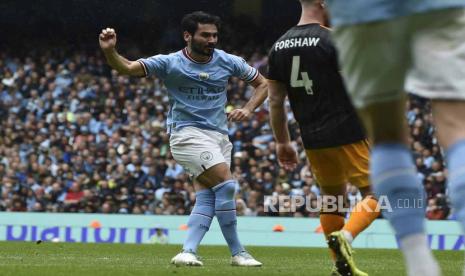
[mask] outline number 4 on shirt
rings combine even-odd
[[[300,72],[300,56],[293,56],[292,67],[290,83],[291,87],[295,88],[304,87],[306,91],[307,95],[313,95],[313,90],[312,88],[313,82],[309,77],[307,72]],[[303,79],[299,79],[299,71],[302,78]]]

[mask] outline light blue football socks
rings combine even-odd
[[[210,189],[205,189],[197,192],[196,195],[196,201],[193,209],[189,217],[188,224],[188,231],[187,238],[185,242],[183,247],[183,251],[188,252],[196,253],[199,245],[204,236],[209,229],[213,218],[215,213],[215,196],[214,192]]]
[[[424,190],[419,180],[416,176],[416,170],[410,150],[402,144],[390,143],[384,143],[373,146],[371,160],[371,177],[375,192],[381,205],[388,202],[392,210],[381,209],[383,216],[388,219],[395,231],[399,239],[413,234],[424,233],[425,207]]]
[[[188,231],[187,238],[183,247],[183,251],[196,253],[199,245],[204,236],[209,229],[214,215],[216,215],[222,232],[225,239],[233,256],[243,251],[245,251],[239,240],[237,232],[237,225],[235,197],[236,180],[229,180],[215,186],[211,189],[207,189],[201,190],[196,193],[196,202],[189,218],[188,225]]]
[[[244,251],[244,247],[240,243],[237,232],[237,226],[236,209],[235,198],[236,180],[229,180],[215,186],[212,189],[215,194],[215,213],[217,217],[220,227],[224,237],[228,244],[232,256]]]
[[[425,194],[422,186],[419,180],[416,176],[417,170],[414,164],[410,151],[405,145],[396,143],[384,143],[373,146],[371,160],[371,177],[375,192],[378,197],[378,202],[382,207],[383,216],[388,219],[400,241],[400,245],[405,261],[408,275],[420,275],[437,276],[441,274],[440,269],[429,248],[425,233]],[[388,203],[390,210],[384,210],[384,203]]]

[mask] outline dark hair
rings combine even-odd
[[[214,24],[219,29],[221,24],[220,19],[218,16],[213,15],[206,13],[202,11],[197,11],[192,13],[191,13],[184,16],[181,22],[182,30],[185,31],[189,32],[190,34],[194,35],[198,27],[198,24]]]

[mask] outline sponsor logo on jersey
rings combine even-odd
[[[226,89],[226,87],[212,87],[214,86],[206,87],[189,87],[181,86],[180,88],[179,86],[179,91],[183,93],[189,94],[193,94],[202,95],[205,93],[206,94],[218,94],[224,92]]]

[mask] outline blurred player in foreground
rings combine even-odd
[[[236,228],[236,215],[235,194],[237,183],[232,177],[230,170],[232,144],[228,138],[227,121],[241,121],[250,119],[255,109],[263,103],[267,96],[267,86],[266,81],[257,70],[250,66],[240,57],[228,54],[223,51],[215,49],[218,40],[219,18],[203,12],[195,12],[185,16],[182,21],[183,36],[187,45],[184,49],[168,55],[158,55],[135,61],[130,61],[118,54],[115,48],[116,42],[116,32],[110,28],[104,29],[99,37],[100,45],[110,66],[122,74],[141,77],[154,75],[163,80],[169,94],[171,105],[167,121],[171,151],[174,158],[189,173],[193,176],[196,193],[196,202],[189,218],[187,239],[181,252],[172,259],[172,264],[199,266],[203,265],[196,254],[198,246],[211,224],[212,218],[216,215],[223,234],[228,244],[232,257],[230,264],[240,266],[262,266],[244,249],[239,240]],[[255,88],[255,92],[243,108],[233,110],[227,115],[225,109],[228,80],[232,75],[249,83]]]
[[[465,50],[465,0],[425,0],[419,1],[407,0],[328,0],[332,24],[336,26],[334,36],[340,55],[344,76],[353,101],[374,144],[371,157],[371,172],[372,182],[377,196],[387,196],[393,208],[393,212],[382,213],[390,222],[399,239],[409,275],[440,275],[440,270],[428,247],[424,226],[424,206],[418,203],[423,199],[423,187],[416,175],[416,170],[407,141],[408,132],[405,117],[405,99],[404,90],[432,99],[433,114],[436,125],[439,140],[446,152],[449,175],[449,187],[450,195],[460,221],[465,227]],[[406,204],[396,205],[400,202],[408,202],[411,208],[403,208]]]
[[[358,187],[364,197],[354,208],[346,224],[344,219],[345,215],[341,210],[329,211],[324,205],[320,215],[320,220],[329,245],[335,256],[335,264],[334,275],[368,275],[356,268],[352,255],[351,243],[356,236],[370,225],[372,221],[378,217],[377,200],[372,197],[369,182],[369,146],[362,126],[346,92],[339,70],[336,51],[330,38],[330,31],[321,25],[325,23],[326,15],[323,0],[301,0],[302,14],[298,25],[290,29],[274,44],[269,56],[269,95],[272,127],[277,144],[277,156],[281,165],[290,170],[294,169],[298,161],[296,150],[291,146],[287,123],[287,115],[285,109],[285,100],[288,95],[294,115],[300,126],[303,143],[314,174],[319,184],[324,196],[335,196],[341,199],[346,193],[346,184],[350,182]]]

